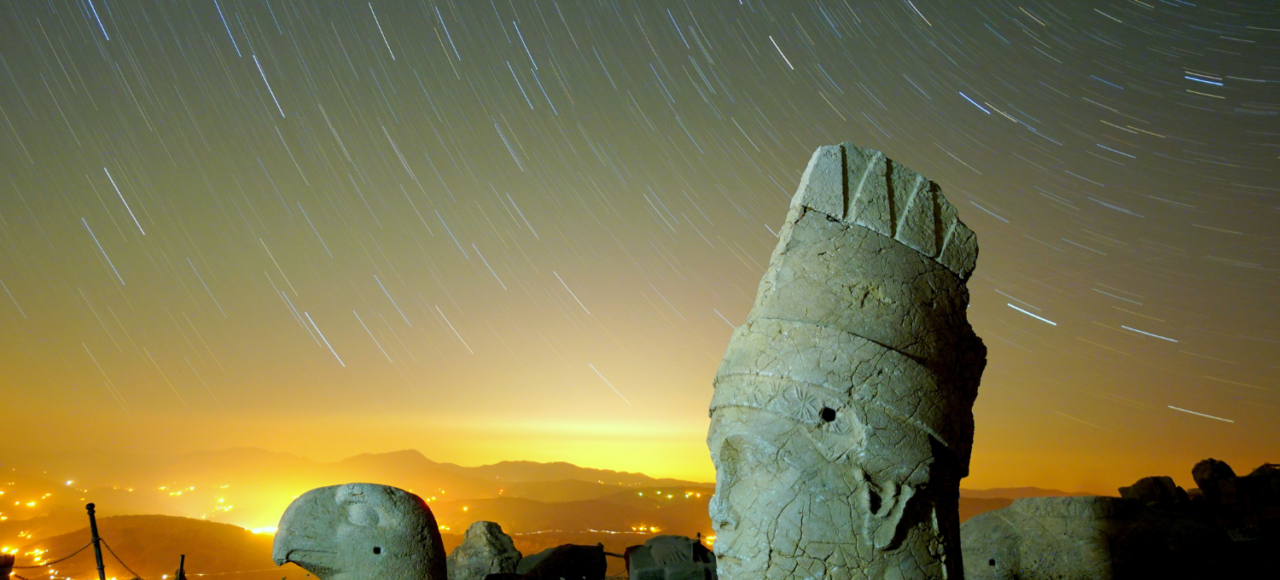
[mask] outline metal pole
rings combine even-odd
[[[95,552],[99,580],[106,580],[104,563],[100,543],[100,539],[97,527],[95,515],[95,503],[88,503],[86,507],[89,517],[92,540]]]
[[[186,580],[184,569],[185,563],[185,553],[180,556],[180,563],[179,568],[177,572],[175,580]]]
[[[15,560],[15,556],[10,554],[0,554],[0,580],[9,580]]]

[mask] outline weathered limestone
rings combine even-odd
[[[515,547],[511,537],[504,533],[498,523],[486,521],[477,521],[466,530],[463,542],[450,553],[447,559],[448,580],[484,580],[489,574],[514,573],[521,558],[521,554]]]
[[[985,358],[985,348],[966,321],[967,281],[976,263],[977,240],[931,181],[875,151],[847,144],[818,148],[805,170],[748,320],[735,331],[715,379],[708,442],[717,471],[717,492],[710,505],[719,577],[726,580],[904,578],[960,578],[958,484],[967,473],[973,434],[972,408]]]
[[[625,552],[629,580],[717,580],[715,556],[698,540],[682,536],[668,535],[661,535],[649,539],[642,545],[628,547]]]
[[[1224,531],[1189,515],[1148,508],[1139,500],[1088,496],[1082,497],[1050,497],[1017,499],[1009,507],[975,516],[961,525],[964,556],[964,578],[969,580],[1121,580],[1235,577],[1219,574],[1230,539]]]
[[[447,580],[445,554],[436,521],[425,502],[414,494],[389,486],[361,482],[313,489],[295,499],[284,512],[274,539],[272,556],[277,565],[293,562],[323,580]]]

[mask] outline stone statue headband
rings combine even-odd
[[[909,424],[933,437],[963,459],[968,457],[970,442],[965,435],[973,420],[962,393],[942,388],[935,374],[915,359],[857,335],[808,322],[773,319],[753,319],[737,329],[716,376],[711,409],[733,406],[754,408],[815,427],[831,422],[834,418],[854,411],[854,406],[874,406],[900,423]],[[752,334],[752,340],[740,340],[738,334]],[[843,421],[831,426],[840,432]]]

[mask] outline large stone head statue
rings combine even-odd
[[[748,320],[734,333],[715,380],[708,443],[717,471],[717,491],[710,506],[720,578],[727,580],[758,580],[778,578],[960,578],[958,482],[967,472],[973,433],[972,407],[985,360],[985,348],[966,321],[967,281],[976,262],[977,241],[933,182],[875,152],[848,144],[819,148],[804,173]]]
[[[277,565],[293,562],[323,580],[447,580],[445,554],[436,521],[424,501],[414,494],[390,486],[362,483],[354,483],[313,489],[300,496],[289,505],[279,523],[273,546],[273,559]]]

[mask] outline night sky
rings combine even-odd
[[[733,327],[745,319],[802,170],[816,147],[846,141],[877,149],[937,182],[981,243],[968,316],[990,352],[975,411],[977,429],[970,487],[1029,485],[1110,492],[1145,475],[1169,474],[1188,486],[1193,462],[1212,455],[1245,472],[1280,456],[1280,8],[1271,1],[944,2],[939,0],[722,0],[307,2],[296,0],[9,0],[0,3],[0,448],[34,452],[96,449],[149,454],[254,445],[328,461],[356,453],[416,448],[432,459],[474,465],[506,459],[554,461],[705,481],[715,478],[704,442],[712,379]]]

